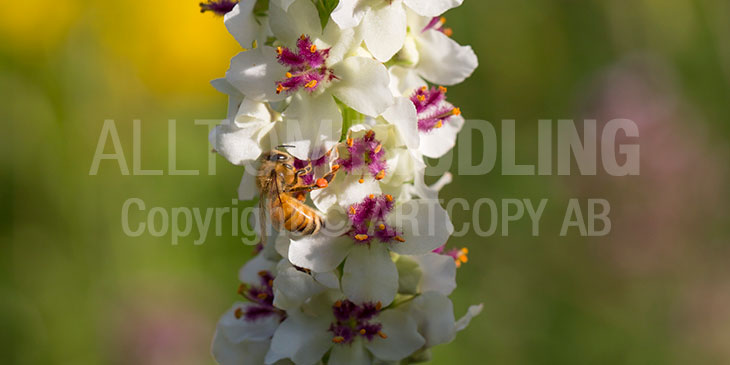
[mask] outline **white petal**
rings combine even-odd
[[[243,341],[260,341],[269,339],[272,335],[279,325],[280,319],[278,315],[274,314],[267,316],[258,318],[252,321],[248,320],[243,317],[239,318],[234,317],[236,309],[244,310],[254,304],[237,302],[220,319],[218,325],[220,330],[226,337],[230,341],[234,343],[239,343]]]
[[[274,248],[277,253],[283,257],[288,258],[288,254],[291,239],[285,234],[279,234],[274,241]]]
[[[313,272],[312,275],[316,281],[330,289],[339,289],[340,287],[339,282],[339,278],[335,272],[325,272],[323,273]]]
[[[349,299],[356,303],[369,302],[381,302],[383,306],[388,306],[393,300],[398,290],[398,275],[395,263],[391,259],[389,252],[385,246],[377,242],[373,242],[370,246],[366,245],[355,245],[345,263],[343,271],[342,282],[343,291]]]
[[[230,84],[226,78],[218,78],[210,81],[211,85],[218,91],[225,94],[233,96],[233,95],[238,96],[242,99],[244,95],[239,91],[234,86]]]
[[[295,0],[270,0],[270,2],[276,5],[285,11],[287,11],[289,7]]]
[[[429,253],[412,257],[419,263],[423,273],[420,284],[421,292],[435,291],[445,295],[450,295],[456,287],[456,266],[454,260],[451,256],[432,253]]]
[[[333,65],[343,60],[346,56],[354,51],[361,49],[362,37],[362,33],[359,28],[340,29],[334,22],[329,22],[325,29],[323,34],[318,43],[323,43],[316,46],[323,48],[330,48],[326,63],[327,67]]]
[[[435,128],[430,131],[420,133],[420,139],[421,143],[419,149],[424,156],[432,158],[440,158],[450,151],[455,145],[458,133],[462,128],[465,121],[463,117],[459,115],[460,116],[453,116],[446,121],[440,128]]]
[[[372,194],[376,195],[380,194],[381,191],[379,182],[375,180],[369,174],[363,177],[363,183],[359,183],[360,176],[355,174],[350,174],[345,176],[342,183],[337,190],[338,202],[339,206],[344,209],[348,209],[353,204],[361,202],[366,197]]]
[[[324,317],[320,318],[313,318],[297,313],[291,313],[287,318],[279,327],[273,335],[271,346],[269,351],[266,355],[266,364],[271,364],[279,360],[288,358],[298,365],[309,365],[317,363],[332,345],[331,336],[327,329],[331,320]]]
[[[257,159],[262,152],[258,142],[259,131],[266,126],[266,122],[255,122],[247,124],[244,128],[237,127],[235,124],[222,124],[215,127],[209,136],[209,140],[216,152],[235,165],[243,165],[247,162]]]
[[[378,358],[383,360],[396,361],[400,360],[411,354],[425,344],[425,339],[417,332],[417,324],[412,318],[401,311],[397,310],[385,310],[379,314],[375,319],[383,325],[382,332],[387,336],[386,340],[376,336],[372,341],[365,343],[366,348],[374,354]]]
[[[355,110],[366,115],[374,117],[379,115],[387,109],[393,102],[393,97],[388,88],[389,80],[387,70],[381,63],[369,58],[359,57],[350,57],[333,66],[334,74],[340,79],[331,88],[334,95],[340,100]]]
[[[426,185],[424,179],[425,171],[425,167],[417,170],[416,172],[416,176],[414,180],[414,193],[418,196],[424,199],[428,199],[433,200],[438,199],[438,195],[440,190],[446,185],[452,182],[453,178],[452,174],[448,172],[441,176],[437,182],[432,185]]]
[[[425,79],[433,83],[443,85],[453,85],[461,82],[471,75],[478,65],[478,60],[471,46],[462,46],[441,32],[434,30],[429,30],[422,33],[418,39],[418,43],[420,52],[420,60],[416,68],[419,74]]]
[[[469,307],[466,314],[457,321],[455,327],[457,332],[465,329],[469,324],[472,319],[479,314],[480,314],[483,308],[483,303],[478,305],[473,305]]]
[[[448,10],[461,5],[464,0],[404,0],[405,4],[410,8],[420,15],[432,17],[441,15]]]
[[[321,35],[322,31],[319,15],[316,8],[311,0],[296,0],[285,10],[278,6],[270,6],[269,11],[269,25],[275,37],[286,45],[291,47],[295,46],[297,40],[302,34],[307,35],[315,39]]]
[[[433,292],[427,292],[413,300],[412,307],[414,317],[418,323],[419,332],[423,335],[426,341],[426,347],[431,347],[452,341],[456,335],[455,320],[453,312],[453,305],[450,299],[441,293]]]
[[[274,275],[277,263],[278,262],[267,259],[265,255],[259,254],[247,262],[239,271],[238,279],[242,282],[251,285],[260,285],[261,283],[260,276],[257,274],[262,271],[268,271]]]
[[[316,272],[326,272],[334,270],[344,259],[348,254],[352,248],[354,242],[348,237],[329,237],[325,232],[321,232],[315,235],[303,237],[299,239],[292,239],[289,248],[288,257],[291,263],[297,266],[309,269]]]
[[[240,182],[237,192],[238,192],[238,199],[241,201],[247,201],[251,200],[255,197],[258,192],[255,182],[255,176],[245,171]]]
[[[372,1],[362,0],[340,0],[337,7],[333,11],[331,14],[331,18],[340,28],[345,29],[358,26],[369,9],[369,6]]]
[[[414,90],[423,86],[427,86],[427,84],[418,74],[413,68],[406,68],[399,66],[393,66],[389,68],[390,80],[390,88],[394,95],[399,96],[403,96],[410,97]]]
[[[383,118],[390,123],[395,125],[401,137],[404,141],[407,147],[413,149],[417,149],[419,145],[419,136],[417,116],[416,110],[414,104],[408,98],[402,97],[395,98],[395,103],[382,114]]]
[[[393,212],[387,217],[390,224],[400,229],[405,242],[399,243],[392,245],[391,249],[400,254],[409,254],[413,255],[424,254],[432,251],[445,243],[453,231],[453,226],[446,211],[440,205],[438,201],[421,199],[410,201],[396,206]]]
[[[362,27],[364,41],[368,49],[376,59],[385,62],[392,58],[403,46],[406,34],[406,14],[402,4],[401,0],[395,0],[391,2],[383,1],[372,7],[368,14],[364,17]]]
[[[276,94],[276,82],[284,78],[285,68],[277,62],[276,53],[273,48],[266,46],[260,46],[254,49],[240,53],[231,60],[231,64],[226,74],[226,79],[235,87],[248,98],[257,101],[276,101],[281,100],[287,95],[281,94]]]
[[[274,305],[279,308],[289,311],[297,308],[304,302],[310,298],[328,289],[320,284],[310,275],[300,271],[295,268],[285,260],[283,259],[274,281]]]
[[[247,363],[254,364],[263,364],[265,355],[269,348],[270,344],[270,340],[260,341],[246,341],[239,343],[234,343],[229,340],[218,329],[214,335],[211,347],[211,352],[217,363],[221,365],[240,365],[243,358],[246,359]]]
[[[251,48],[257,34],[258,34],[259,24],[256,20],[253,14],[253,9],[255,5],[256,1],[244,1],[235,5],[232,10],[224,15],[224,24],[233,37],[238,41],[242,48],[246,49]]]
[[[319,153],[328,150],[334,146],[341,136],[342,124],[342,116],[336,103],[330,94],[325,93],[317,96],[312,96],[303,91],[293,97],[292,102],[283,115],[284,123],[280,123],[272,133],[277,133],[277,139],[295,147],[286,150],[296,157],[305,160],[312,157],[310,153]]]
[[[361,340],[358,338],[351,344],[334,345],[327,365],[367,365],[371,364],[370,356],[364,348]]]

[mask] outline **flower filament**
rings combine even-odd
[[[243,319],[247,321],[254,321],[260,318],[272,315],[277,315],[281,316],[283,321],[284,313],[273,305],[274,296],[273,291],[273,284],[274,276],[268,271],[262,271],[258,273],[261,283],[260,285],[251,285],[241,284],[238,289],[238,294],[242,296],[253,304],[244,308],[237,308],[234,313],[236,319]]]
[[[332,306],[335,321],[330,324],[329,330],[333,335],[332,342],[339,344],[347,344],[351,343],[359,336],[369,341],[377,336],[384,339],[388,336],[382,332],[382,325],[372,321],[378,314],[382,308],[381,302],[373,303],[368,302],[358,305],[348,300],[339,300]]]
[[[357,244],[369,244],[374,238],[383,243],[391,243],[406,242],[401,234],[395,227],[391,227],[386,221],[386,217],[392,210],[395,204],[393,197],[390,195],[384,195],[376,196],[372,194],[361,202],[351,205],[348,211],[348,217],[352,225],[347,235],[354,239]]]
[[[375,138],[375,134],[372,130],[368,130],[363,137],[355,139],[348,137],[346,143],[348,154],[347,158],[341,158],[336,162],[343,167],[347,173],[351,173],[356,169],[365,168],[376,180],[380,180],[385,177],[387,164],[385,158],[385,150],[380,141]],[[360,178],[359,182],[364,184],[364,179]]]
[[[278,62],[290,69],[285,73],[285,78],[277,83],[276,90],[277,94],[283,91],[293,92],[302,88],[311,92],[315,91],[323,82],[332,80],[337,78],[326,65],[326,60],[329,54],[329,49],[319,49],[312,42],[309,36],[303,35],[297,41],[297,45],[295,50],[279,46],[276,50]]]
[[[453,117],[461,114],[461,110],[446,101],[446,95],[447,89],[442,86],[429,88],[424,86],[415,91],[410,98],[416,108],[418,121],[418,129],[422,132],[428,132],[434,129],[440,128]]]

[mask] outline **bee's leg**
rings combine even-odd
[[[293,187],[287,190],[288,193],[296,194],[297,193],[307,193],[313,190],[324,188],[326,188],[329,184],[335,178],[336,174],[340,167],[341,166],[334,164],[330,171],[321,178],[317,179],[314,184],[306,185],[301,185]]]

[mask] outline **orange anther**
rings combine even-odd
[[[445,93],[447,92],[447,88],[443,86],[439,86],[438,88],[440,92]]]
[[[281,48],[280,46],[276,48],[276,53],[280,55],[281,55],[283,51],[282,46]]]
[[[243,283],[239,285],[237,292],[237,294],[242,295],[245,291],[247,287],[245,283],[244,285]]]
[[[357,181],[361,184],[365,183],[364,182],[364,179],[362,178],[361,178]]]
[[[380,170],[376,176],[375,177],[376,180],[380,180],[384,178],[385,176],[385,170]]]
[[[426,86],[422,86],[421,89],[421,91],[426,92],[428,89],[428,87]]]
[[[366,330],[364,328],[359,331],[359,332],[361,335],[365,335],[366,334]]]
[[[368,239],[370,237],[366,234],[357,234],[356,236],[355,234],[355,239],[357,239],[359,241],[363,241]]]
[[[374,194],[370,194],[369,197],[369,199],[374,199],[375,198]]]
[[[438,120],[434,127],[435,128],[441,128],[443,125],[443,120]]]
[[[381,331],[379,331],[378,334],[378,336],[382,338],[382,339],[386,339],[389,337],[386,334]]]
[[[378,144],[374,150],[374,151],[376,154],[380,152],[382,149],[382,144]]]
[[[236,308],[235,312],[234,310],[234,315],[236,319],[240,319],[243,315],[243,311],[242,308]]]
[[[353,143],[353,139],[350,137],[348,137],[346,141],[346,143],[348,147],[352,147]]]
[[[305,84],[305,88],[313,88],[317,86],[318,82],[317,80],[311,80]]]
[[[351,214],[355,214],[356,212],[356,210],[354,206],[351,206],[350,208],[350,212]]]
[[[451,37],[453,35],[453,31],[452,28],[445,28],[441,31],[448,37]]]
[[[344,337],[340,336],[337,336],[333,338],[332,341],[333,342],[338,344],[344,342]]]
[[[334,307],[338,308],[342,306],[342,302],[341,300],[337,300],[334,304]]]
[[[384,224],[380,223],[378,227],[380,231],[385,230],[385,228],[386,228]]]
[[[406,241],[405,240],[403,237],[399,236],[395,236],[394,239],[395,240],[402,243]]]
[[[370,130],[368,130],[365,135],[366,138],[372,138],[374,135],[374,131]]]
[[[331,167],[331,171],[334,172],[339,170],[340,166],[339,164],[336,164]]]
[[[389,202],[392,202],[393,200],[393,196],[389,194],[388,195],[387,193],[386,198]]]
[[[310,51],[311,53],[315,53],[317,49],[316,44],[315,46],[314,44],[310,46]]]
[[[258,299],[264,300],[269,296],[265,293],[259,293],[257,296]]]
[[[291,72],[286,72],[285,76],[287,77],[285,78],[291,78],[293,75],[292,76]]]
[[[461,114],[461,112],[460,108],[457,107],[452,110],[452,114],[457,116]]]
[[[316,180],[316,185],[320,188],[325,188],[329,185],[328,184],[327,180],[323,178],[320,178]]]
[[[378,311],[382,309],[382,302],[378,301],[376,304],[376,310],[378,310]]]
[[[426,98],[425,99],[425,95],[417,95],[417,99],[422,102],[424,102]]]

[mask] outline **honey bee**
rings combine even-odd
[[[265,153],[261,157],[256,183],[260,193],[260,217],[262,243],[265,243],[265,216],[268,211],[271,223],[278,230],[282,229],[301,235],[312,235],[317,233],[324,225],[323,219],[317,212],[302,201],[306,193],[316,189],[325,188],[334,178],[340,165],[333,165],[328,173],[316,180],[315,184],[304,184],[301,177],[313,171],[311,164],[299,169],[294,168],[295,157],[278,149],[289,147],[284,145]],[[327,151],[327,157],[333,151]]]

